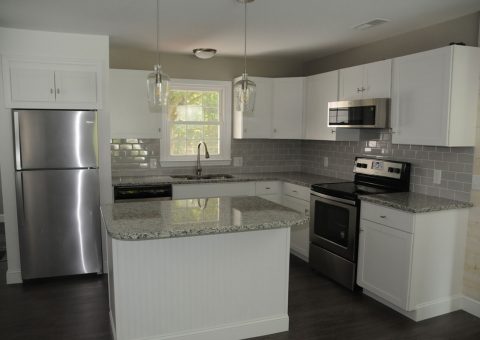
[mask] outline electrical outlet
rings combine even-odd
[[[323,161],[325,161],[323,163],[324,167],[328,167],[328,157],[324,157]]]
[[[440,170],[435,169],[433,172],[433,183],[436,184],[441,184],[441,179],[442,171]]]
[[[157,159],[155,158],[151,158],[149,162],[150,168],[153,169],[157,168]]]
[[[242,167],[243,165],[243,157],[233,157],[233,166],[236,167]]]

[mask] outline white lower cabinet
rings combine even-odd
[[[422,213],[410,213],[362,201],[357,276],[357,284],[364,288],[364,293],[376,299],[412,319],[418,321],[460,309],[462,301],[462,284],[466,236],[468,221],[468,209],[456,209]]]
[[[310,211],[310,189],[307,187],[285,182],[283,184],[283,189],[282,204],[287,207],[309,216]],[[292,227],[291,230],[291,253],[308,262],[309,256],[309,224],[307,221],[306,223]]]
[[[264,181],[260,182],[255,182],[255,195],[260,197],[278,204],[282,204],[282,189],[280,181]]]
[[[359,285],[382,297],[393,304],[407,310],[407,301],[410,276],[410,265],[412,250],[413,235],[399,230],[374,223],[366,220],[362,220],[359,239],[359,257],[357,281]]]

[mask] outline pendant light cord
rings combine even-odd
[[[246,74],[247,68],[246,64],[247,64],[247,41],[247,1],[245,1],[244,4],[244,74]]]
[[[157,58],[157,65],[160,65],[160,60],[159,43],[159,20],[160,22],[159,15],[159,0],[157,0],[156,3],[156,40]]]

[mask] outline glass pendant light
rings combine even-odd
[[[156,37],[157,59],[157,63],[154,67],[154,71],[148,75],[147,80],[147,91],[148,101],[149,107],[152,112],[163,112],[167,102],[167,98],[169,89],[170,79],[168,75],[163,72],[160,64],[159,39],[159,0],[157,0],[156,23]]]
[[[255,0],[236,0],[239,2],[244,4],[244,72],[241,79],[234,83],[234,96],[235,110],[238,111],[243,112],[244,115],[253,115],[255,102],[256,92],[256,84],[248,78],[247,71],[246,63],[247,55],[246,51],[247,35],[247,3],[253,2]]]

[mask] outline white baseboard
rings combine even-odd
[[[464,296],[463,299],[463,304],[462,309],[467,312],[475,316],[480,318],[480,301]]]
[[[4,221],[4,214],[0,214],[0,223],[3,223]]]
[[[302,252],[296,249],[292,248],[290,248],[290,253],[299,258],[308,263],[309,261],[308,254],[307,256]]]
[[[141,340],[213,340],[236,339],[243,339],[277,333],[281,332],[285,332],[289,330],[289,319],[288,315],[282,315],[277,317],[229,324],[219,327],[167,334],[141,338]],[[110,310],[110,321],[113,335],[115,340],[117,339],[111,312]]]
[[[288,315],[272,318],[248,321],[249,322],[234,323],[219,327],[201,330],[162,335],[145,338],[145,340],[213,340],[236,339],[243,339],[288,331],[289,327],[289,319]]]
[[[438,300],[420,305],[418,305],[416,310],[411,311],[407,311],[400,308],[392,304],[386,300],[379,296],[369,291],[364,289],[363,292],[366,295],[378,301],[401,314],[415,321],[420,321],[441,315],[452,312],[462,309],[464,302],[464,297],[461,295]]]
[[[20,270],[7,270],[6,276],[6,280],[7,284],[16,284],[23,283],[23,281]]]

